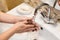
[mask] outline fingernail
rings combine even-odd
[[[31,30],[34,32],[36,30]]]
[[[36,28],[35,30],[37,30]]]
[[[26,21],[30,24],[34,24],[32,22],[32,20],[28,20]]]

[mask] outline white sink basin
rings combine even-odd
[[[47,30],[43,28],[44,29],[40,31],[39,34],[40,37],[37,39],[42,40],[60,40],[58,39],[52,34]],[[16,34],[9,39],[12,40],[27,40],[28,38],[28,33],[20,33],[22,34],[18,33],[20,34]],[[10,24],[0,23],[0,28],[1,26],[0,30],[1,28],[1,33],[5,31],[14,25]]]
[[[54,28],[59,32],[60,32],[60,22],[59,24],[58,22],[57,27]]]

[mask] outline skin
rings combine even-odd
[[[58,0],[58,3],[60,7],[60,0]]]
[[[6,14],[0,11],[0,22],[10,23],[14,23],[14,26],[11,28],[7,30],[1,34],[0,35],[0,40],[7,40],[16,33],[20,33],[34,31],[32,30],[37,31],[35,29],[39,30],[37,29],[39,29],[37,25],[34,23],[31,22],[33,21],[29,22],[26,20],[31,20],[31,18],[25,17],[14,16],[12,15]]]
[[[31,18],[23,16],[16,16],[4,13],[0,11],[0,21],[2,22],[11,23],[15,23],[21,21],[28,20],[26,19],[31,19]]]

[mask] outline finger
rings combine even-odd
[[[35,29],[37,32],[40,28],[39,27],[35,27]]]
[[[39,30],[40,29],[40,25],[36,24],[36,28]]]
[[[23,21],[23,23],[28,24],[33,24],[31,20],[27,20]]]
[[[28,32],[32,32],[37,31],[36,28],[27,28],[29,29],[25,29],[21,31],[16,32],[18,33]]]
[[[26,32],[35,31],[35,28],[31,28],[27,29],[23,31]]]
[[[25,20],[25,21],[22,22],[25,24],[29,23]]]
[[[22,22],[27,25],[29,24],[33,24],[31,23],[30,23],[26,20]]]
[[[35,26],[39,26],[34,20],[33,23]]]
[[[21,31],[16,32],[18,33],[28,32],[32,31],[31,32],[35,30],[35,28],[27,28],[29,29],[25,29]]]
[[[33,18],[31,17],[25,17],[24,20],[31,20]]]
[[[26,22],[23,23],[26,25],[33,25],[33,24],[26,21]]]
[[[40,25],[39,25],[35,22],[33,20],[34,27],[38,29],[39,30],[40,29]]]
[[[31,20],[27,20],[28,24],[33,24],[33,21]]]
[[[26,25],[25,27],[26,29],[30,28],[34,28],[34,25]]]
[[[23,18],[19,20],[22,21],[31,20],[32,18],[33,17],[29,17],[23,16]]]
[[[33,21],[34,27],[36,27],[37,26],[35,21]]]

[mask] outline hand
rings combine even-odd
[[[60,7],[60,0],[58,0],[58,3]]]
[[[25,21],[26,20],[33,19],[31,17],[21,16],[17,16],[19,17],[14,17],[16,18],[15,21],[18,22]]]
[[[1,12],[0,13],[0,20],[1,22],[10,23],[14,23],[26,20],[27,19],[31,19],[29,17],[21,16],[16,16],[8,14]]]
[[[16,33],[20,33],[25,32],[34,31],[38,29],[37,27],[34,27],[34,24],[28,24],[28,22],[26,21],[22,21],[24,22],[19,22],[14,25],[14,28],[16,28]]]
[[[37,25],[35,24],[37,23],[32,23],[31,21],[27,22],[29,21],[22,21],[24,22],[19,22],[14,25],[14,26],[16,29],[16,33],[20,33],[25,32],[35,31],[39,30],[39,26]]]

